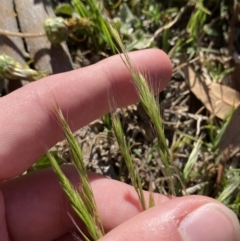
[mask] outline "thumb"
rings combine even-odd
[[[163,240],[170,241],[240,241],[240,231],[238,219],[234,213],[222,204],[210,198],[199,196],[185,196],[187,197],[175,198],[156,206],[135,216],[122,224],[118,226],[101,239],[101,241],[120,240],[126,240],[133,241],[137,240],[142,241],[148,240],[155,241]]]

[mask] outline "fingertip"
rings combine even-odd
[[[98,65],[93,68],[99,72],[97,73],[103,73],[104,78],[99,75],[100,79],[105,79],[106,80],[101,82],[101,86],[104,86],[105,90],[108,89],[108,92],[111,93],[111,97],[114,97],[114,101],[117,107],[124,107],[132,103],[136,103],[138,99],[138,95],[131,76],[130,72],[127,68],[119,55],[115,55],[100,62],[95,65]],[[172,72],[172,65],[170,60],[166,53],[159,49],[147,49],[145,50],[130,52],[128,56],[135,70],[139,71],[146,79],[154,92],[158,93],[164,89],[168,83],[171,78]]]
[[[240,235],[239,222],[235,214],[225,206],[213,199],[202,196],[185,196],[187,197],[176,198],[156,206],[141,213],[126,221],[125,223],[121,224],[111,231],[104,237],[100,240],[103,241],[112,240],[113,237],[119,237],[115,240],[161,240],[184,241],[200,241],[204,240],[209,241],[223,241],[227,240],[236,241],[240,241]]]
[[[147,80],[152,86],[155,93],[158,93],[162,91],[168,84],[171,78],[172,74],[172,64],[170,59],[167,54],[163,51],[159,49],[151,49],[143,51],[142,50],[141,54],[146,54],[144,53],[148,52],[145,59],[145,65],[147,69],[146,73],[147,79]]]
[[[153,82],[158,82],[159,87],[158,91],[160,91],[165,88],[171,78],[172,74],[172,64],[170,59],[167,54],[163,51],[159,49],[155,48],[151,49],[147,49],[130,53],[130,59],[132,60],[134,67],[147,77],[147,80]]]
[[[139,55],[142,55],[142,57],[144,60],[146,68],[151,75],[151,77],[155,80],[159,81],[159,78],[163,83],[163,87],[162,89],[166,86],[171,78],[172,74],[172,65],[171,61],[169,57],[165,52],[160,49],[155,48],[157,49],[149,49],[141,51],[135,53]],[[141,58],[141,56],[138,56],[138,58]]]
[[[206,240],[213,241],[238,240],[240,239],[239,228],[239,224],[236,215],[230,210],[225,206],[219,203],[208,203],[194,210],[190,213],[184,217],[179,226],[178,230],[182,239],[187,241],[188,240],[197,241]],[[215,233],[214,230],[219,230]]]
[[[163,87],[164,89],[170,80],[172,75],[172,63],[168,55],[163,51],[159,49],[153,49],[154,55],[158,56],[158,61],[157,59],[159,66],[159,70],[161,71],[160,73],[160,77],[162,77],[163,83]]]

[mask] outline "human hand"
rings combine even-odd
[[[114,56],[90,67],[52,76],[30,84],[0,99],[0,107],[2,115],[0,117],[0,178],[1,182],[0,187],[0,241],[48,241],[52,240],[63,241],[73,240],[71,232],[75,228],[69,217],[68,213],[75,217],[73,212],[52,170],[48,169],[43,170],[10,180],[31,166],[45,151],[45,146],[50,147],[62,138],[63,134],[54,116],[54,105],[56,101],[75,129],[79,128],[108,112],[109,108],[108,94],[110,89],[118,108],[137,101],[137,95],[132,84],[130,75],[121,60],[119,56]],[[90,178],[100,215],[107,233],[101,240],[134,240],[199,241],[240,241],[239,223],[234,213],[215,200],[201,196],[189,196],[177,198],[171,198],[163,195],[155,194],[156,206],[142,213],[136,193],[131,186],[90,173]],[[165,87],[171,75],[171,65],[167,56],[159,50],[146,50],[130,54],[133,62],[138,69],[146,71],[161,90]],[[70,166],[65,166],[64,170],[75,186],[79,186],[79,179],[75,170]]]

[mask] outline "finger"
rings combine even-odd
[[[1,98],[0,105],[1,112],[0,121],[2,128],[0,128],[0,158],[0,180],[12,177],[20,173],[25,170],[44,153],[46,147],[51,147],[62,138],[62,132],[54,115],[55,100],[56,101],[75,130],[87,124],[93,120],[103,115],[109,111],[109,98],[114,98],[115,106],[122,107],[137,101],[137,95],[129,73],[127,69],[122,62],[120,56],[114,56],[92,66],[69,72],[48,77],[39,81],[30,84],[10,94],[5,97]],[[141,70],[150,78],[152,84],[161,90],[165,87],[171,75],[171,64],[168,57],[161,51],[156,49],[135,52],[129,55],[136,68]]]
[[[91,182],[98,207],[98,209],[106,231],[114,230],[108,233],[103,240],[121,240],[163,240],[170,241],[187,240],[198,241],[202,240],[211,241],[217,240],[220,241],[224,240],[235,241],[239,241],[239,225],[236,216],[229,210],[216,201],[206,197],[200,196],[191,196],[180,198],[171,199],[162,195],[155,195],[155,199],[157,206],[132,219],[125,224],[121,224],[142,211],[136,194],[132,187],[100,176],[92,175]],[[58,239],[70,239],[69,233],[74,230],[74,226],[68,215],[69,212],[76,219],[54,175],[51,170],[44,170],[12,181],[1,185],[6,207],[5,215],[9,233],[10,239],[15,241],[28,240],[42,241]],[[75,186],[79,186],[79,179],[74,170],[70,167],[64,167],[65,171],[75,184]],[[207,239],[207,237],[202,236],[206,230],[206,236],[211,237],[209,233],[218,233],[217,239]],[[196,234],[200,236],[186,238],[186,235]],[[149,195],[145,193],[147,199]],[[79,226],[82,230],[84,226]]]
[[[122,240],[135,241],[135,240],[144,241],[150,240],[155,241],[163,240],[168,241],[207,241],[240,241],[240,230],[238,220],[234,213],[222,204],[219,203],[206,197],[194,196],[188,196],[184,197],[173,199],[158,205],[133,217],[117,227],[98,241],[118,241]]]
[[[68,214],[69,213],[77,220],[54,174],[50,168],[45,170],[33,173],[2,184],[0,188],[2,191],[5,203],[5,214],[2,218],[6,219],[10,240],[19,241],[40,241],[53,240],[63,236],[67,233],[76,230]],[[104,228],[108,231],[114,228],[131,217],[141,212],[141,207],[134,189],[130,186],[113,180],[92,174],[90,177],[92,186],[98,207],[99,212],[104,224]],[[75,187],[79,187],[79,178],[74,168],[65,165],[65,172],[71,179]],[[162,203],[170,199],[162,195],[156,195],[155,199],[157,203]],[[77,222],[82,230],[84,230],[81,222]],[[145,197],[148,198],[148,193]]]

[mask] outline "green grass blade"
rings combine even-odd
[[[195,145],[191,153],[190,154],[190,155],[186,164],[183,171],[183,176],[184,180],[187,180],[189,177],[193,167],[196,162],[197,161],[201,146],[201,137],[199,141],[198,139],[198,141]]]

